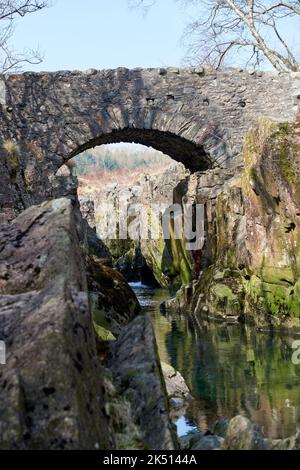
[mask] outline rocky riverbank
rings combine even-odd
[[[139,306],[136,297],[120,274],[88,255],[89,250],[85,242],[84,224],[76,207],[70,199],[62,198],[30,207],[10,223],[1,226],[0,336],[7,344],[7,362],[0,372],[0,449],[56,449],[175,448],[177,443],[168,412],[168,406],[151,324],[147,317],[138,316]],[[110,372],[102,365],[104,352],[112,355]],[[114,343],[110,354],[112,336],[103,337],[105,330],[119,338]]]
[[[187,251],[185,236],[177,240],[171,230],[171,239],[164,239],[160,224],[157,239],[136,242],[128,240],[107,240],[106,243],[113,255],[117,267],[130,280],[141,280],[133,277],[132,273],[147,269],[158,284],[177,293],[174,299],[165,304],[170,311],[180,309],[191,314],[197,322],[203,318],[232,322],[242,322],[251,323],[263,328],[300,328],[300,259],[299,244],[300,222],[299,123],[276,123],[263,119],[246,136],[243,149],[244,165],[233,176],[232,170],[218,168],[192,174],[185,171],[181,165],[176,165],[157,176],[144,176],[130,188],[116,185],[90,192],[88,201],[83,189],[80,193],[81,206],[96,228],[100,229],[106,216],[104,201],[113,201],[117,213],[119,201],[125,198],[129,206],[139,204],[148,209],[155,204],[203,204],[205,208],[205,244],[196,251]]]
[[[180,439],[180,446],[182,449],[193,450],[235,450],[241,451],[250,450],[298,450],[300,446],[300,436],[299,432],[287,439],[268,439],[264,437],[259,427],[243,416],[238,415],[230,420],[222,419],[216,422],[214,427],[213,432],[202,433],[197,431],[190,432],[184,437]]]
[[[254,324],[262,328],[300,328],[300,293],[299,288],[300,264],[300,221],[299,217],[300,189],[299,160],[300,156],[299,137],[299,123],[291,124],[281,124],[262,120],[247,135],[244,145],[244,168],[240,175],[228,179],[224,182],[224,173],[217,170],[198,177],[196,200],[206,204],[206,240],[201,255],[201,274],[188,285],[181,288],[174,299],[165,305],[170,309],[180,309],[190,313],[198,324],[201,317],[232,322],[239,321]]]

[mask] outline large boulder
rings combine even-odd
[[[244,416],[236,416],[230,420],[222,448],[225,450],[266,450],[266,444],[264,439],[257,426]]]
[[[0,338],[6,342],[7,362],[0,370],[0,449],[84,449],[109,448],[115,445],[108,431],[108,421],[105,414],[102,384],[102,369],[97,358],[93,326],[89,310],[84,261],[81,252],[72,202],[64,198],[30,207],[9,224],[0,225]]]
[[[96,325],[109,330],[115,336],[119,335],[123,327],[139,313],[141,309],[139,303],[135,294],[123,276],[115,269],[109,266],[104,265],[101,260],[94,256],[87,256],[87,272],[89,293],[93,319]]]

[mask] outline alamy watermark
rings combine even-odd
[[[292,345],[292,349],[294,349],[295,350],[292,355],[292,363],[295,365],[300,365],[300,340],[295,340]]]
[[[134,240],[159,240],[162,236],[165,240],[174,239],[180,239],[184,240],[186,250],[194,251],[199,250],[203,247],[205,234],[204,228],[205,213],[203,204],[174,204],[170,205],[156,204],[146,205],[129,203],[126,197],[121,198],[115,203],[106,203],[101,205],[101,212],[105,215],[98,227],[98,234],[101,239],[106,240],[125,240],[129,239]]]
[[[6,346],[4,341],[0,340],[0,365],[5,365],[6,363]]]

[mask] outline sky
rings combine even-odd
[[[24,69],[36,71],[51,71],[67,69],[77,69],[82,70],[90,68],[98,69],[124,67],[152,67],[183,66],[185,51],[181,38],[186,25],[194,18],[199,6],[200,0],[197,7],[184,7],[184,2],[173,0],[157,0],[151,9],[145,14],[139,9],[133,9],[129,7],[129,0],[50,0],[52,6],[39,12],[25,16],[17,21],[15,33],[12,43],[16,50],[33,49],[39,48],[44,58],[43,62],[38,65],[26,65]],[[289,20],[288,25],[281,31],[291,44],[300,50],[299,22],[294,24]],[[242,65],[237,63],[230,63],[237,66]]]
[[[52,0],[53,6],[44,10],[27,16],[18,21],[13,40],[14,47],[18,50],[29,48],[34,49],[38,46],[44,58],[43,63],[36,66],[30,65],[25,68],[36,71],[45,70],[49,71],[66,69],[113,68],[122,66],[130,68],[137,67],[181,66],[184,53],[180,38],[186,23],[191,16],[187,14],[181,5],[173,0],[161,0],[145,14],[140,10],[129,8],[127,0]]]

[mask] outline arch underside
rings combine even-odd
[[[114,130],[110,133],[104,134],[88,142],[81,146],[72,153],[69,158],[73,157],[88,149],[105,144],[120,143],[120,142],[141,144],[155,149],[164,153],[176,161],[181,162],[188,169],[192,172],[199,171],[204,171],[212,167],[212,162],[210,158],[204,150],[203,146],[195,144],[195,143],[170,132],[154,130],[130,128],[119,130]]]

